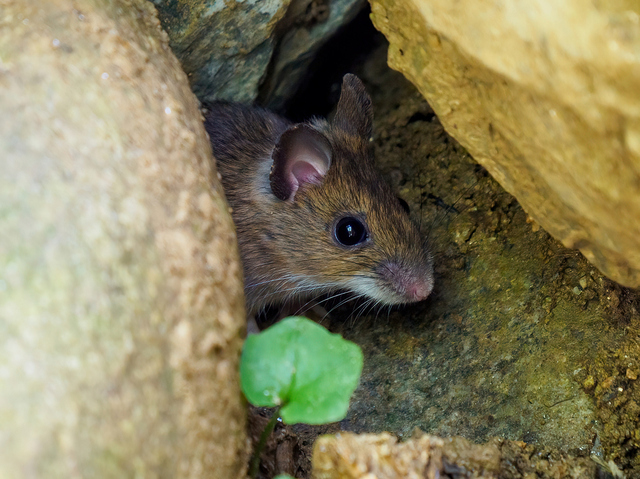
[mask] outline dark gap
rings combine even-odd
[[[363,62],[368,55],[378,46],[386,41],[383,35],[374,28],[369,17],[371,12],[370,7],[366,7],[352,21],[341,28],[319,51],[310,66],[298,89],[278,113],[295,122],[304,121],[313,116],[328,116],[337,103],[339,98],[341,81],[344,74],[351,72],[353,65]]]
[[[411,123],[422,121],[428,122],[432,121],[435,117],[435,113],[431,112],[425,114],[425,113],[421,112],[417,112],[411,116],[408,121],[409,125]]]

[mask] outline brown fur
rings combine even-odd
[[[342,94],[334,121],[330,123],[320,118],[307,123],[327,139],[332,149],[331,165],[321,185],[304,185],[297,193],[294,201],[284,201],[275,197],[269,185],[269,176],[274,148],[283,132],[292,126],[289,122],[265,110],[227,103],[213,103],[205,122],[228,200],[233,210],[244,267],[245,285],[248,313],[253,314],[269,304],[277,304],[290,300],[303,300],[341,289],[351,290],[384,304],[395,304],[411,301],[397,291],[405,278],[417,278],[425,284],[433,285],[432,261],[430,254],[424,249],[418,230],[411,222],[389,187],[374,167],[372,147],[370,142],[372,123],[371,102],[359,80],[353,76],[344,79]],[[339,245],[333,235],[333,226],[344,214],[364,220],[369,232],[369,241],[350,248]],[[390,262],[395,266],[393,276],[385,268]]]

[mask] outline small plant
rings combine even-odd
[[[287,424],[301,423],[320,424],[338,421],[346,416],[350,398],[358,383],[363,365],[363,356],[360,347],[336,334],[331,334],[323,327],[304,317],[289,317],[260,333],[248,337],[243,348],[240,367],[242,389],[248,401],[255,406],[273,407],[277,408],[262,434],[251,462],[250,475],[256,478],[261,452],[279,417]]]

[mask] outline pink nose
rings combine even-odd
[[[434,280],[431,265],[427,264],[416,267],[407,267],[395,262],[390,262],[382,265],[381,274],[388,283],[397,293],[399,302],[416,302],[421,301],[427,298],[433,289]]]
[[[407,290],[407,295],[414,301],[421,301],[427,298],[431,292],[433,288],[433,284],[430,282],[415,280],[408,285]]]

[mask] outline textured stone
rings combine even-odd
[[[317,50],[342,25],[354,17],[364,4],[364,0],[230,0],[194,0],[187,2],[172,0],[153,0],[159,11],[161,21],[170,38],[171,46],[189,77],[194,92],[203,101],[218,99],[251,102],[256,99],[262,83],[266,80],[268,85],[262,96],[273,105],[282,103],[282,98],[291,94]]]
[[[380,479],[413,478],[435,479],[443,477],[470,478],[536,477],[591,478],[596,477],[596,465],[588,458],[575,458],[562,453],[538,450],[522,442],[495,440],[483,445],[476,445],[460,437],[444,438],[419,433],[403,443],[389,433],[356,435],[349,433],[342,433],[335,436],[324,436],[319,438],[314,446],[312,478],[320,479],[376,478]]]
[[[224,478],[242,476],[246,462],[245,415],[237,372],[244,327],[243,296],[233,226],[216,175],[196,100],[158,22],[153,5],[143,0],[2,0],[0,18],[0,230],[0,477],[155,477]]]
[[[196,0],[185,2],[170,0],[154,0],[163,26],[169,36],[172,49],[180,61],[190,80],[193,91],[202,100],[223,99],[250,103],[256,98],[259,86],[270,62],[276,43],[275,29],[279,21],[284,17],[291,0],[249,0],[245,1],[205,0]]]
[[[442,0],[372,0],[372,20],[390,41],[389,64],[413,82],[429,102],[445,127],[523,206],[536,221],[568,247],[578,249],[605,274],[627,286],[640,286],[640,88],[640,8],[635,1],[583,1],[449,2]]]
[[[443,461],[443,450],[446,444],[451,445],[452,441],[433,436],[425,435],[401,443],[389,433],[356,435],[348,433],[334,436],[324,436],[319,438],[314,448],[313,463],[313,478],[318,479],[373,477],[380,478],[419,478],[436,479],[445,473]],[[466,465],[477,473],[477,477],[495,477],[498,470],[500,456],[498,448],[489,446],[484,451],[481,446],[476,446],[461,438],[456,438],[460,445],[456,448],[465,451],[469,457],[478,456],[482,459]],[[467,452],[472,449],[471,455]]]

